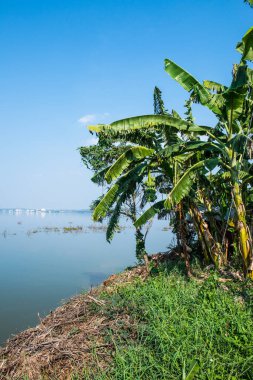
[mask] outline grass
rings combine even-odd
[[[232,281],[221,283],[217,274],[213,273],[209,278],[203,281],[189,280],[178,270],[169,271],[167,267],[163,269],[143,283],[139,281],[119,288],[114,294],[103,293],[103,298],[107,301],[104,313],[115,319],[115,328],[107,332],[106,340],[115,344],[115,353],[108,370],[102,373],[84,372],[82,379],[112,380],[158,380],[195,379],[226,380],[253,379],[253,314],[252,305],[253,291],[252,284]],[[129,324],[117,325],[118,317],[123,313],[129,315]],[[192,377],[190,373],[192,368],[196,370]],[[73,380],[81,378],[74,375]]]

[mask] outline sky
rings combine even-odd
[[[35,208],[80,209],[88,208],[92,200],[101,194],[101,190],[90,181],[91,173],[83,167],[77,147],[94,143],[94,138],[86,129],[87,124],[104,123],[131,116],[153,113],[152,93],[155,85],[161,89],[168,109],[174,108],[183,115],[183,104],[188,94],[164,72],[164,58],[173,60],[200,80],[209,79],[229,84],[233,62],[238,62],[240,56],[235,50],[235,45],[253,23],[253,10],[241,0],[151,0],[0,0],[0,151],[0,208]],[[209,111],[195,105],[194,110],[196,123],[213,125],[215,121]]]

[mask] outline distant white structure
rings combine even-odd
[[[36,210],[36,214],[38,214],[42,217],[44,218],[46,214],[47,210],[45,208],[41,208],[41,209]]]
[[[37,211],[34,209],[27,209],[26,212],[27,215],[32,214],[33,214]]]

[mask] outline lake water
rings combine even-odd
[[[18,214],[0,210],[0,345],[13,334],[29,327],[35,326],[39,321],[39,316],[42,317],[61,304],[62,300],[66,299],[102,282],[106,277],[136,263],[135,254],[134,231],[129,225],[121,232],[116,234],[111,244],[106,243],[105,233],[101,228],[101,224],[93,224],[90,212],[68,212],[34,213],[28,214],[24,211]],[[164,231],[163,227],[168,225],[168,221],[155,221],[147,237],[147,248],[149,253],[166,250],[172,239],[172,231]],[[76,232],[69,232],[63,227],[72,228],[80,225],[83,229]]]

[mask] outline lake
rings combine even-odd
[[[136,263],[135,254],[134,229],[129,224],[122,222],[125,227],[121,232],[116,234],[111,244],[107,243],[105,239],[105,226],[98,223],[93,223],[90,212],[29,212],[22,210],[15,212],[8,210],[0,210],[0,345],[13,334],[39,323],[39,319],[61,304],[65,300],[72,296],[99,284],[108,276]],[[168,221],[159,221],[155,220],[147,238],[147,249],[149,253],[166,250],[172,239],[172,232],[163,227],[168,226]]]

